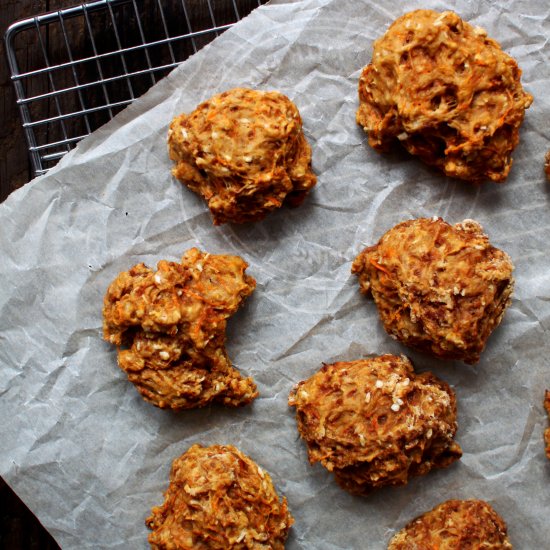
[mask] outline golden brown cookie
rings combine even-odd
[[[180,263],[165,261],[159,261],[157,272],[140,263],[127,272],[121,272],[110,285],[104,298],[103,317],[104,338],[118,347],[118,364],[146,400],[161,408],[184,409],[204,406],[212,402],[219,402],[229,406],[246,405],[258,395],[252,378],[244,378],[232,367],[225,349],[225,331],[227,319],[237,311],[243,301],[255,289],[255,279],[245,274],[246,262],[237,256],[208,254],[193,248],[186,252]]]
[[[549,460],[550,458],[550,427],[545,430],[544,436],[546,447],[546,455]],[[545,394],[544,403],[544,407],[550,419],[550,391],[546,389]]]
[[[283,94],[273,91],[269,92],[236,88],[214,96],[200,105],[190,115],[182,114],[175,118],[170,125],[168,140],[170,158],[177,163],[172,174],[193,191],[205,199],[212,213],[215,225],[227,222],[240,223],[263,219],[269,212],[279,207],[285,202],[294,206],[299,205],[317,181],[311,169],[311,149],[303,133],[301,117],[295,105]]]
[[[290,528],[294,521],[288,510],[286,498],[279,499],[269,474],[248,457],[232,446],[215,445],[208,447],[194,445],[173,463],[170,476],[170,484],[166,492],[163,505],[152,509],[152,514],[145,522],[153,532],[149,536],[150,545],[155,550],[282,550]]]
[[[549,180],[550,182],[550,150],[546,152],[545,159],[544,169],[546,176],[547,180]]]
[[[437,506],[433,509],[412,521],[392,538],[388,546],[388,550],[426,550],[430,549],[447,550],[511,550],[512,546],[508,538],[506,524],[488,503],[480,500],[449,500]]]
[[[374,43],[372,61],[363,70],[359,83],[359,106],[356,119],[368,134],[369,144],[378,151],[386,151],[398,140],[410,154],[419,156],[425,163],[435,166],[449,176],[476,182],[487,180],[501,182],[506,179],[512,164],[511,155],[519,140],[519,128],[533,97],[523,90],[520,81],[521,72],[515,60],[502,51],[498,43],[487,37],[486,31],[465,22],[454,12],[448,11],[441,13],[429,10],[415,10],[397,19],[383,36]]]
[[[512,277],[513,264],[507,254],[491,245],[478,222],[467,220],[451,226],[440,218],[421,218],[400,223],[386,233],[376,245],[364,249],[353,262],[352,272],[358,276],[362,292],[373,296],[386,332],[406,345],[444,359],[459,359],[471,364],[477,362],[489,336],[499,324],[506,308],[510,304],[514,281]]]
[[[405,485],[412,476],[424,475],[434,468],[445,468],[462,456],[461,447],[453,440],[457,429],[455,393],[447,384],[428,372],[416,374],[409,360],[403,356],[384,355],[379,357],[325,365],[310,378],[297,384],[289,395],[289,405],[295,407],[299,433],[306,443],[310,463],[319,462],[334,474],[339,485],[351,493],[365,495],[379,487]]]

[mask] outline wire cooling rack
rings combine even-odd
[[[15,23],[8,28],[5,38],[7,55],[34,174],[42,175],[82,139],[132,102],[172,69],[266,0],[101,0],[41,15]]]

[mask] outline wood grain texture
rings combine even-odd
[[[4,481],[0,477],[0,550],[58,550],[59,546],[30,511]]]
[[[3,39],[0,43],[0,87],[1,91],[0,98],[1,105],[0,132],[0,149],[4,154],[0,156],[0,196],[2,200],[13,190],[28,181],[30,175],[26,145],[17,107],[13,88],[6,59],[5,44]],[[3,37],[8,26],[15,21],[46,10],[47,1],[37,1],[2,0],[0,12],[0,30]],[[31,52],[33,46],[29,44],[25,51]]]

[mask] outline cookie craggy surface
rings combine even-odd
[[[498,43],[488,37],[484,30],[464,22],[456,13],[449,11],[441,13],[429,10],[416,10],[396,19],[384,36],[374,42],[372,62],[363,69],[359,84],[360,104],[356,119],[368,134],[369,144],[378,151],[387,151],[396,139],[412,154],[443,171],[446,175],[474,182],[489,180],[502,183],[506,178],[512,165],[511,154],[519,139],[519,128],[533,97],[523,90],[520,81],[521,72],[515,60],[502,51]]]
[[[449,500],[437,506],[433,509],[412,521],[392,538],[388,546],[388,550],[422,550],[426,549],[451,550],[513,550],[508,537],[506,524],[503,520],[488,503],[480,500]]]
[[[231,365],[225,349],[226,319],[236,312],[242,302],[255,289],[255,279],[245,274],[246,262],[237,256],[207,254],[193,247],[183,257],[181,263],[160,261],[156,272],[140,263],[128,271],[120,273],[109,287],[104,299],[104,338],[118,347],[118,360],[120,368],[125,371],[144,399],[162,408],[184,409],[204,406],[215,400],[229,406],[238,406],[250,403],[257,395],[256,387],[251,378],[243,378]]]
[[[376,245],[367,248],[353,261],[352,272],[358,276],[362,293],[372,294],[387,333],[409,346],[445,359],[456,359],[471,363],[477,362],[490,334],[499,324],[510,301],[514,282],[512,276],[513,265],[508,255],[490,244],[480,225],[470,219],[451,226],[440,218],[421,218],[400,223],[385,234]]]
[[[297,384],[290,394],[289,405],[296,407],[298,429],[308,448],[309,462],[319,462],[335,475],[337,482],[351,493],[366,495],[373,490],[385,486],[406,484],[410,477],[426,474],[434,468],[447,467],[462,456],[461,447],[453,440],[457,429],[455,395],[450,387],[430,373],[416,374],[409,360],[402,356],[385,355],[375,358],[325,365],[310,378]]]
[[[194,445],[173,463],[170,476],[170,482],[163,505],[154,508],[146,523],[153,532],[149,537],[150,546],[155,550],[283,550],[289,530],[294,521],[288,510],[286,498],[279,500],[269,474],[248,457],[232,446],[215,445],[208,447]]]
[[[301,117],[295,105],[285,95],[274,91],[268,92],[237,88],[214,96],[200,105],[189,115],[183,114],[175,118],[170,125],[168,142],[171,160],[177,162],[172,175],[206,200],[216,224],[228,222],[240,223],[259,220],[285,202],[294,205],[300,204],[317,180],[311,169],[311,149],[303,134]]]

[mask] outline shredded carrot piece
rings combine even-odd
[[[369,261],[375,268],[385,273],[385,274],[390,275],[389,271],[385,268],[376,262],[375,260],[371,258]]]
[[[390,322],[394,322],[395,320],[399,320],[401,317],[402,310],[403,312],[405,308],[403,307],[399,307],[391,317],[390,320]]]

